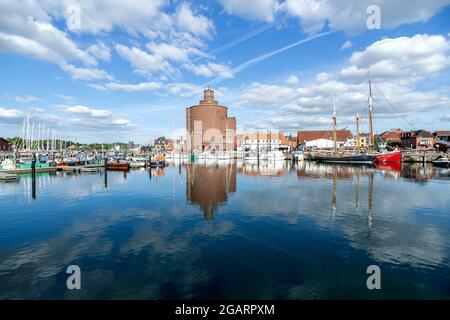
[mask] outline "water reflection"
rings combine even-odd
[[[38,175],[36,181],[38,195],[36,201],[31,201],[31,179],[25,176],[16,184],[0,184],[0,298],[139,298],[148,299],[201,298],[307,299],[366,298],[450,298],[450,236],[450,200],[448,193],[450,173],[448,169],[437,169],[427,165],[404,165],[400,167],[347,166],[304,162],[293,165],[288,162],[251,164],[238,163],[181,164],[154,170],[132,170],[125,176],[120,172],[101,172],[91,175],[61,173]],[[76,292],[65,291],[65,268],[71,264],[80,264],[83,274],[83,290]],[[369,292],[365,286],[365,268],[371,264],[381,265],[383,288],[380,292]]]
[[[209,220],[213,218],[214,211],[217,207],[219,205],[227,202],[228,197],[228,193],[232,193],[236,192],[236,175],[237,173],[236,164],[220,164],[206,165],[186,164],[186,192],[188,201],[198,205],[202,208],[205,220]]]

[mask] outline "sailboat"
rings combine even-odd
[[[371,154],[360,154],[359,127],[359,117],[358,113],[356,118],[357,130],[357,153],[346,154],[338,150],[337,142],[336,123],[336,110],[334,100],[334,96],[332,101],[333,107],[333,131],[334,149],[334,153],[327,155],[314,157],[314,159],[320,162],[344,163],[361,164],[372,164],[377,155]],[[372,94],[371,87],[371,83],[369,79],[369,102],[370,124],[370,136],[372,148],[374,145],[374,138],[372,118],[373,104]]]

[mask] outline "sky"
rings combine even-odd
[[[144,0],[125,1],[117,0],[32,0],[22,1],[0,0],[0,136],[11,137],[21,135],[23,119],[29,115],[32,123],[57,131],[58,137],[79,142],[127,142],[145,143],[159,136],[179,137],[185,127],[185,108],[197,104],[208,85],[216,91],[216,99],[228,108],[228,115],[237,117],[238,133],[277,130],[289,134],[302,130],[331,129],[332,96],[335,100],[338,128],[354,130],[356,113],[360,114],[362,131],[368,131],[368,78],[373,84],[375,132],[396,128],[407,130],[450,130],[450,0],[419,0],[411,1],[389,0],[212,0],[208,1]]]

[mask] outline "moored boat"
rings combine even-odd
[[[434,166],[446,168],[450,168],[450,161],[447,157],[439,156],[437,159],[432,162]]]
[[[383,154],[380,155],[375,157],[374,162],[375,163],[392,163],[390,162],[400,163],[402,160],[402,153],[400,150],[399,152],[395,152]]]
[[[315,155],[314,160],[321,162],[338,163],[342,163],[363,164],[371,164],[376,156],[372,155],[331,155],[329,156],[316,156]]]
[[[128,171],[130,167],[129,163],[107,163],[106,165],[106,169],[108,170],[123,171]]]
[[[0,173],[0,181],[5,182],[11,182],[18,181],[20,179],[18,175],[16,174],[10,174]]]

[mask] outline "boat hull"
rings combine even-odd
[[[446,168],[450,168],[450,162],[438,161],[433,161],[433,165],[437,167]]]
[[[106,169],[108,170],[119,171],[128,171],[130,167],[128,163],[110,163],[106,165]]]
[[[374,163],[400,163],[402,160],[402,153],[400,152],[392,152],[394,153],[383,154],[379,156],[378,156],[374,159]]]
[[[358,155],[354,156],[350,156],[332,157],[315,157],[315,160],[319,162],[340,163],[361,164],[369,164],[373,163],[375,156],[369,155]]]

